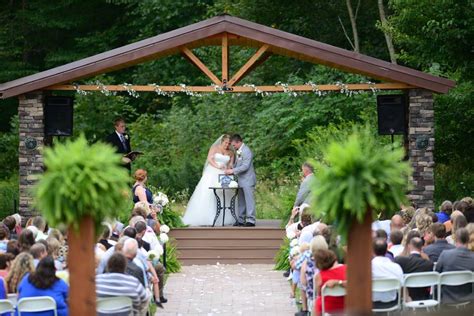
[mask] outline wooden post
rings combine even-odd
[[[223,84],[228,82],[229,78],[229,51],[228,38],[228,34],[224,32],[222,39],[222,80]]]
[[[372,235],[371,231],[372,217],[372,210],[369,208],[366,213],[363,223],[354,222],[351,226],[348,237],[347,272],[347,285],[346,312],[351,315],[370,315],[372,312],[372,276],[371,271],[372,247]]]
[[[95,262],[94,245],[95,241],[94,224],[91,215],[81,219],[79,233],[75,232],[70,226],[68,232],[68,242],[69,246],[68,257],[68,265],[70,276],[70,280],[69,315],[73,316],[96,315],[95,269]]]

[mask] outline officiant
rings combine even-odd
[[[122,161],[123,165],[131,172],[131,164],[132,160],[129,158],[124,156],[132,151],[130,144],[130,139],[129,135],[125,133],[126,128],[126,124],[123,118],[118,118],[114,120],[114,125],[115,131],[106,137],[106,142],[110,144],[115,148],[117,153],[123,154]]]

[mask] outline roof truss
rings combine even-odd
[[[213,84],[234,89],[229,91],[247,90],[243,87],[239,88],[235,85],[270,56],[274,54],[282,55],[347,71],[364,75],[374,79],[405,87],[426,89],[436,92],[445,93],[455,86],[455,82],[364,55],[342,49],[306,38],[227,15],[222,15],[144,40],[39,73],[12,81],[0,85],[0,97],[5,98],[37,90],[48,89],[73,82],[96,75],[124,68],[147,61],[175,54],[182,54],[206,75]],[[218,45],[222,47],[222,65],[221,78],[217,77],[192,51],[196,47]],[[258,48],[256,52],[232,77],[229,71],[229,47],[234,45]],[[204,90],[210,87],[195,87]]]

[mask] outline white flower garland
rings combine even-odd
[[[211,94],[203,91],[203,93],[191,91],[185,84],[179,84],[182,90],[174,92],[163,91],[158,84],[148,84],[153,87],[156,94],[160,96],[173,97],[175,94],[180,92],[192,97],[201,97],[209,95]],[[344,94],[350,97],[354,95],[364,93],[366,90],[350,90],[348,84],[338,81],[334,84],[339,88],[339,93]],[[275,85],[283,88],[283,93],[293,97],[299,96],[310,91],[303,91],[299,92],[292,90],[290,85],[287,83],[283,83],[279,81]],[[321,97],[328,95],[329,91],[321,91],[318,85],[310,81],[303,84],[311,87],[311,92]],[[100,92],[107,96],[115,96],[118,92],[108,90],[106,85],[97,80],[96,79],[95,84]],[[255,84],[244,84],[243,87],[251,87],[256,96],[270,96],[278,92],[261,91]],[[133,85],[128,83],[123,83],[122,86],[130,97],[139,98],[139,93],[133,89]],[[79,84],[73,83],[74,88],[77,93],[84,96],[91,94],[90,91],[81,90]],[[369,81],[364,83],[369,84],[369,89],[374,95],[381,91],[377,88],[375,83]],[[223,87],[215,84],[212,85],[216,94],[222,95],[227,93],[226,92]],[[241,93],[235,93],[231,96],[236,97],[241,96]]]

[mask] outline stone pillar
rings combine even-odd
[[[408,137],[409,145],[409,157],[413,170],[413,175],[412,180],[413,188],[408,196],[410,200],[414,202],[417,207],[427,207],[433,209],[434,205],[434,144],[435,140],[434,135],[434,116],[433,93],[429,91],[420,89],[412,89],[409,93],[409,113],[408,117],[409,123],[409,133]]]
[[[33,209],[33,200],[30,192],[32,188],[37,181],[39,175],[43,173],[43,157],[42,153],[44,146],[44,120],[43,93],[40,91],[19,96],[19,107],[18,111],[19,119],[19,212],[21,216],[28,218],[36,214]]]

